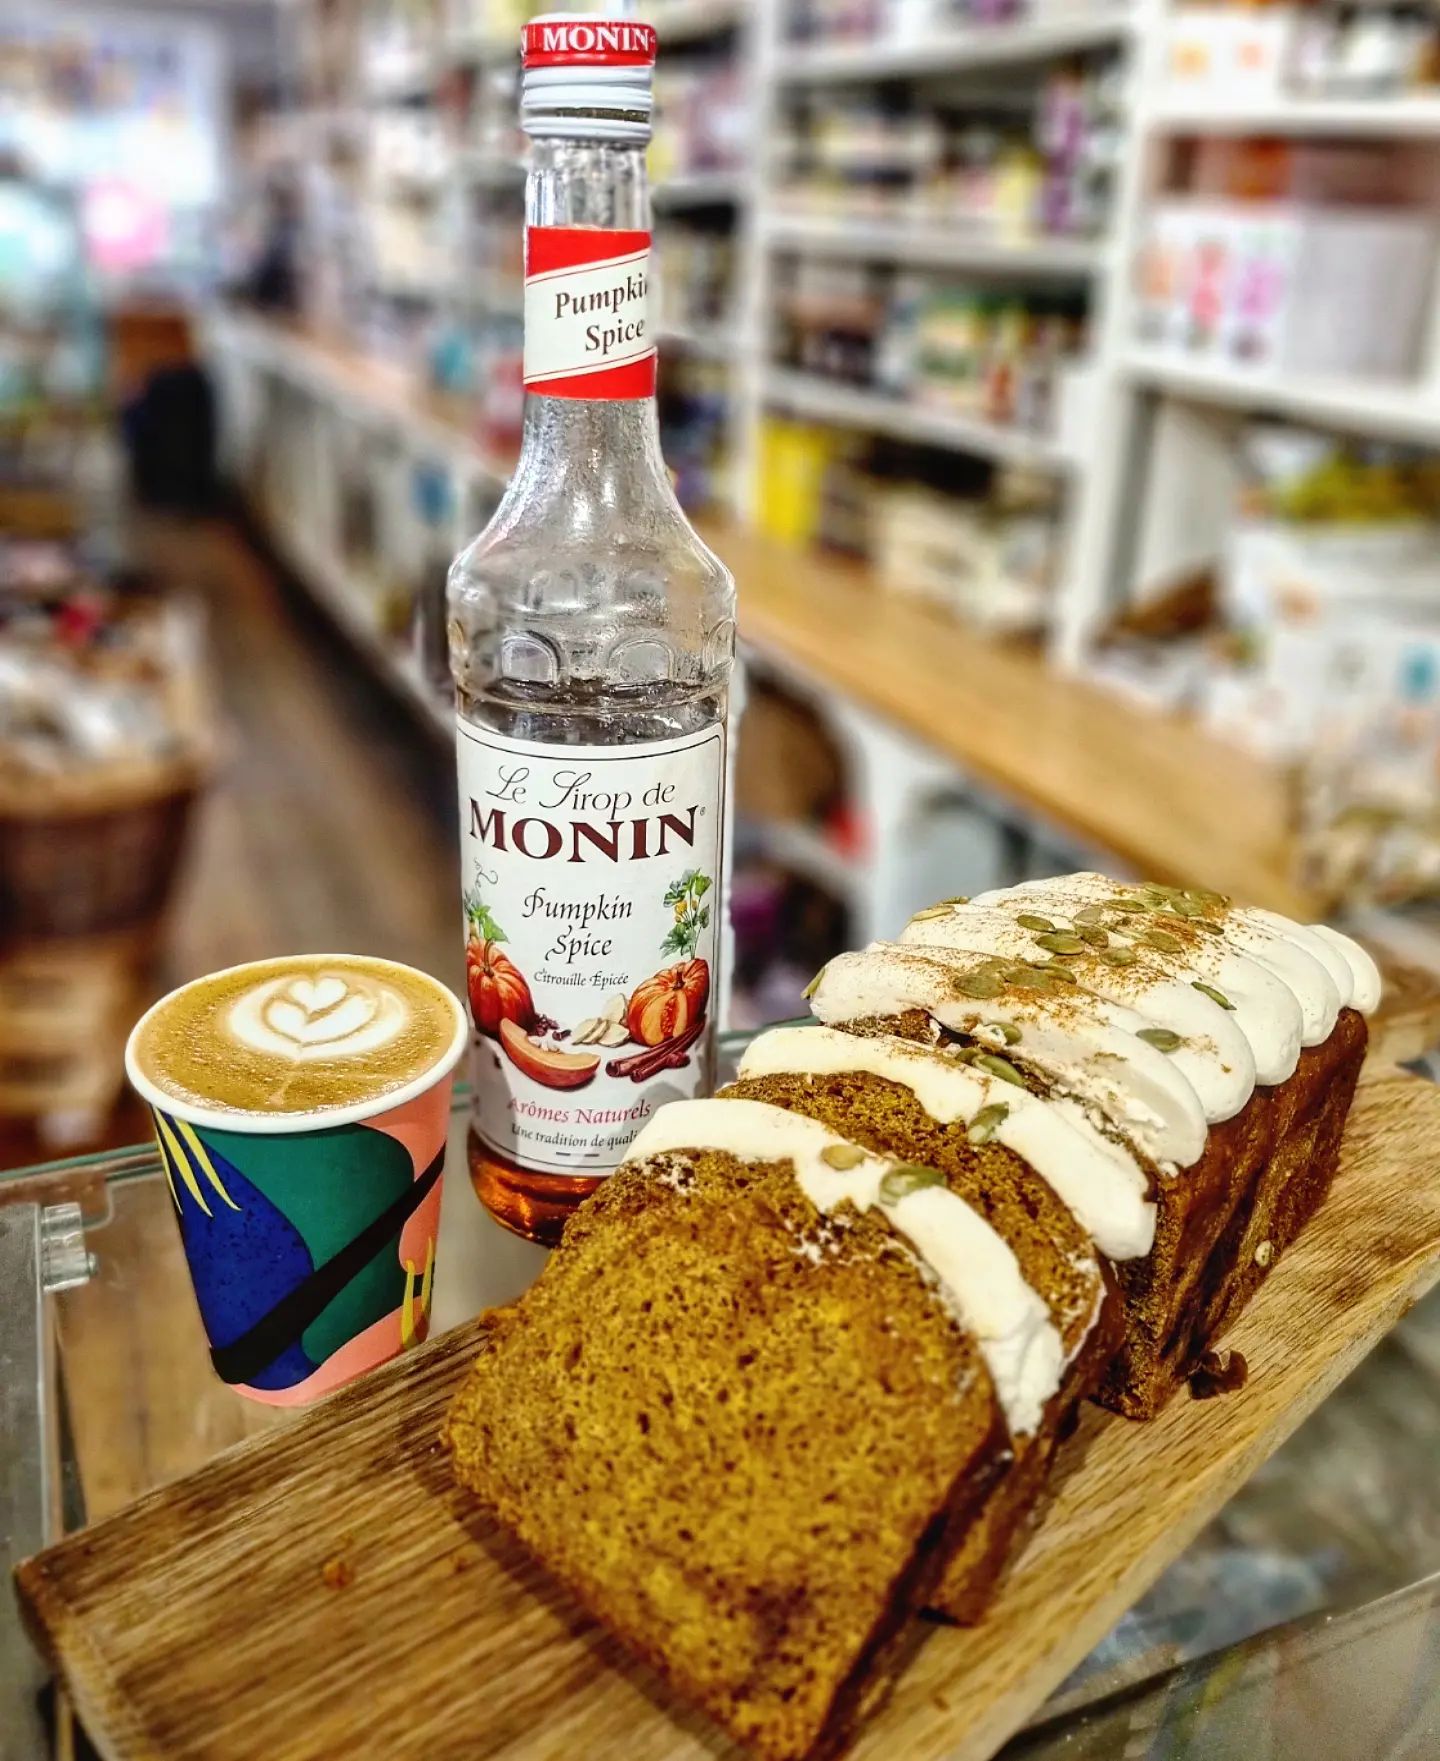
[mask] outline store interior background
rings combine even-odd
[[[1440,14],[1411,0],[1192,5],[1170,0],[652,0],[661,46],[653,152],[663,446],[683,502],[738,576],[743,668],[737,696],[728,1024],[786,1018],[829,953],[888,931],[928,900],[1084,864],[1219,887],[1289,912],[1343,920],[1408,962],[1440,968],[1440,283]],[[121,1089],[126,1028],[160,990],[212,967],[301,947],[373,950],[459,980],[462,954],[443,605],[447,561],[495,507],[519,440],[523,145],[515,125],[518,29],[531,8],[504,0],[237,0],[121,6],[0,0],[0,1168],[140,1137],[144,1123]]]

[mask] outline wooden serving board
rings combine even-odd
[[[330,1399],[289,1427],[243,1444],[198,1472],[21,1565],[16,1576],[29,1618],[102,1754],[117,1761],[334,1761],[335,1756],[384,1753],[388,1761],[709,1761],[732,1752],[705,1720],[679,1706],[653,1675],[632,1662],[452,1486],[435,1431],[472,1350],[474,1327],[464,1327]],[[1251,1375],[1244,1393],[1200,1404],[1182,1396],[1153,1424],[1134,1425],[1091,1410],[1064,1454],[1053,1506],[987,1622],[970,1632],[936,1627],[854,1752],[869,1761],[983,1761],[1020,1725],[1240,1485],[1440,1275],[1440,1090],[1396,1070],[1370,1068],[1361,1083],[1333,1196],[1260,1292],[1228,1342],[1246,1353]]]

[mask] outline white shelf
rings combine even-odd
[[[1254,133],[1379,138],[1440,138],[1440,98],[1422,97],[1355,99],[1280,97],[1257,103],[1225,103],[1181,94],[1161,98],[1150,115],[1151,126],[1159,132],[1240,135]]]
[[[1174,396],[1244,410],[1275,413],[1352,433],[1440,446],[1440,390],[1423,385],[1351,378],[1263,374],[1241,368],[1187,361],[1160,349],[1135,349],[1126,356],[1125,368],[1136,382]]]
[[[954,219],[889,220],[839,214],[781,213],[764,225],[764,237],[771,246],[799,250],[818,255],[918,265],[1086,278],[1101,266],[1103,246],[1093,240],[1060,238],[1003,239],[979,230],[967,231]]]
[[[751,8],[741,0],[664,0],[643,10],[644,18],[655,26],[662,55],[667,49],[713,37],[740,25]]]
[[[739,344],[732,328],[724,322],[707,329],[699,329],[686,325],[670,325],[662,323],[656,328],[656,340],[660,347],[691,355],[698,359],[732,361],[737,358]]]
[[[1078,9],[1052,18],[1011,25],[983,26],[932,33],[912,40],[861,40],[795,46],[782,50],[777,60],[777,77],[790,82],[872,81],[895,78],[943,75],[970,68],[1041,59],[1120,41],[1128,34],[1131,22],[1128,10],[1118,6],[1112,8]]]
[[[652,197],[657,205],[669,207],[727,205],[737,204],[744,200],[746,189],[743,173],[736,170],[721,170],[683,174],[660,180],[652,188]]]
[[[503,487],[509,476],[508,468],[485,451],[479,441],[460,432],[453,424],[424,410],[415,400],[411,376],[398,369],[373,368],[361,383],[341,363],[331,362],[300,339],[290,339],[270,325],[233,312],[217,314],[211,326],[217,349],[233,352],[327,399],[359,424],[397,430],[412,436],[417,444],[431,448],[459,468]]]
[[[1056,442],[1021,429],[934,409],[882,393],[831,382],[819,376],[771,368],[763,378],[766,400],[780,404],[798,414],[921,444],[933,445],[992,459],[1057,472],[1066,472],[1075,467]]]

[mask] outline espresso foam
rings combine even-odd
[[[448,992],[422,974],[378,959],[299,956],[258,963],[196,981],[161,1002],[135,1036],[134,1059],[141,1074],[176,1101],[236,1113],[303,1114],[366,1102],[403,1088],[441,1061],[454,1040],[457,1019]]]

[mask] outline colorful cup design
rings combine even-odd
[[[380,1097],[367,1118],[363,1104],[301,1118],[212,1113],[179,1105],[130,1072],[149,1107],[214,1368],[238,1393],[275,1407],[304,1405],[423,1340],[428,1329],[454,1068],[468,1031],[457,1000],[458,1035],[449,1053],[408,1092]]]

